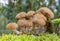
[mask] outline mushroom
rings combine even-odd
[[[43,34],[46,30],[46,28],[44,27],[46,24],[46,23],[42,18],[40,19],[35,19],[34,22],[35,26],[33,34],[38,34],[43,32]]]
[[[21,33],[29,33],[27,32],[31,31],[31,29],[33,26],[33,22],[30,20],[25,20],[21,19],[23,20],[18,20],[18,23],[17,24],[22,28],[20,29],[24,32]]]
[[[41,7],[41,8],[36,11],[36,12],[40,12],[45,16],[48,18],[54,18],[54,14],[49,8],[45,7]]]
[[[42,32],[45,32],[46,30],[44,26],[46,25],[47,18],[41,13],[37,13],[33,16],[32,20],[34,24],[34,28],[35,26],[33,34],[38,34]],[[41,29],[42,29],[42,30],[41,31]]]
[[[7,23],[6,28],[13,31],[14,33],[19,34],[21,33],[18,31],[17,32],[18,25],[15,23],[13,22],[8,24]]]
[[[25,28],[26,30],[26,20],[24,19],[20,19],[20,21],[19,19],[17,23],[18,25],[21,29],[22,34],[23,33],[26,33]]]
[[[26,17],[26,13],[25,12],[21,12],[17,14],[15,18],[18,20]]]
[[[38,13],[34,15],[32,19],[33,23],[36,24],[35,26],[37,26],[38,23],[39,26],[43,26],[46,25],[46,21],[47,21],[46,17],[42,14],[40,13]]]
[[[33,21],[31,20],[26,20],[26,32],[28,30],[29,33],[31,33],[33,28]]]
[[[37,12],[41,12],[45,17],[46,15],[47,20],[46,23],[47,31],[49,31],[51,26],[51,24],[49,18],[54,18],[54,14],[49,8],[45,7],[41,7],[38,11],[37,9]]]

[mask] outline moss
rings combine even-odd
[[[13,34],[7,34],[9,35],[6,34],[2,34],[4,35],[0,36],[0,41],[49,41],[47,40],[52,41],[60,41],[60,35],[54,34],[47,34],[43,33],[45,34],[40,34],[39,36],[29,35],[13,35],[15,34],[11,35]]]

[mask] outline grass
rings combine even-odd
[[[31,35],[18,35],[10,34],[6,35],[8,34],[2,34],[4,35],[0,36],[0,41],[60,41],[60,35],[54,34],[40,34],[39,36]]]

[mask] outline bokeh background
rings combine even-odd
[[[53,19],[60,18],[60,0],[0,0],[0,34],[3,33],[8,33],[12,32],[6,29],[6,24],[8,24],[10,22],[17,22],[17,20],[15,18],[16,14],[17,14],[22,11],[25,11],[26,12],[30,10],[34,10],[35,11],[41,7],[46,7],[50,8],[53,12],[55,16],[55,18]]]

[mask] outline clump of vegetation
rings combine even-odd
[[[0,36],[0,41],[60,41],[60,34],[59,36],[56,34],[40,34],[39,36],[29,35],[19,35],[21,36],[16,35],[8,34],[10,35],[2,34],[4,35]]]
[[[56,18],[58,19],[53,19],[51,22],[55,24],[60,24],[60,18]]]
[[[56,34],[60,34],[60,18],[56,19],[51,20],[52,28],[53,32],[58,33]]]

